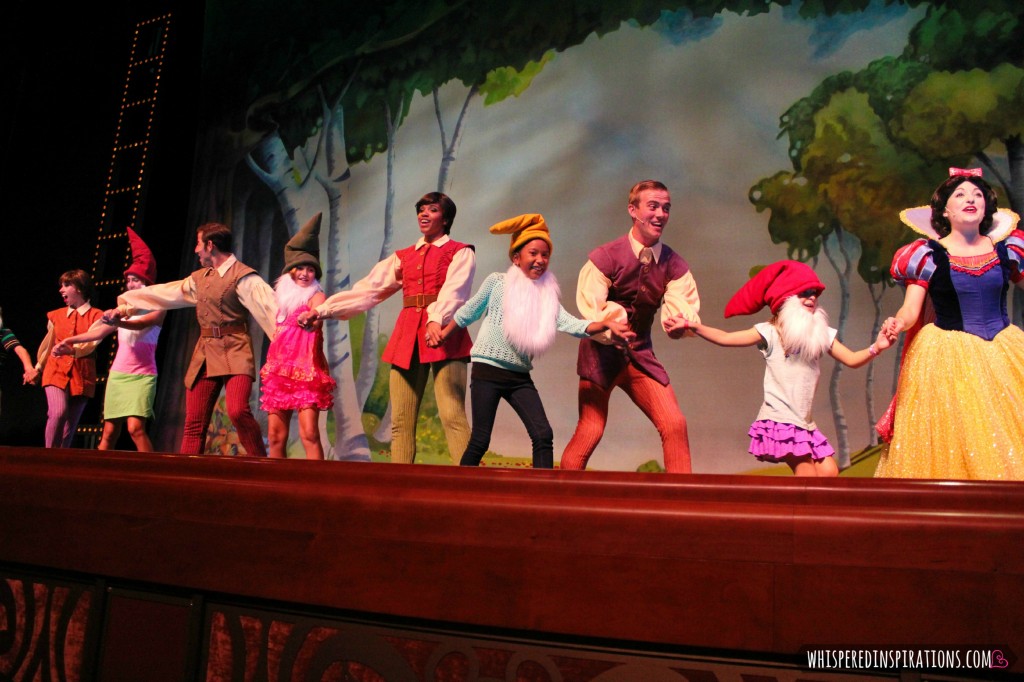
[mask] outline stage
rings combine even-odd
[[[1024,485],[1011,483],[900,481],[848,478],[819,481],[784,477],[649,474],[330,462],[0,447],[0,678],[13,679],[45,668],[67,680],[318,679],[407,680],[464,679],[587,680],[852,679],[839,669],[866,660],[838,652],[942,651],[970,665],[983,652],[999,652],[986,669],[903,670],[910,679],[1007,679],[1024,668]],[[856,669],[861,679],[899,676],[898,668]],[[809,668],[808,652],[829,652],[821,669]]]

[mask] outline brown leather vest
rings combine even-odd
[[[237,292],[237,283],[242,277],[256,273],[252,268],[236,261],[222,277],[213,268],[194,271],[191,276],[195,283],[197,292],[196,313],[201,332],[185,377],[185,387],[192,388],[205,362],[206,375],[212,377],[246,374],[255,379],[256,370],[251,338],[246,327],[250,312],[242,305]],[[227,327],[227,333],[218,336],[216,330]]]

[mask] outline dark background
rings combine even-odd
[[[164,65],[137,230],[155,253],[160,281],[178,279],[186,273],[183,256],[194,226],[187,225],[194,153],[202,42],[203,4],[201,0],[107,0],[64,8],[31,0],[8,0],[0,27],[0,46],[5,72],[0,124],[4,142],[0,170],[0,205],[4,206],[0,252],[0,296],[4,325],[12,329],[33,356],[46,331],[45,313],[63,305],[57,289],[60,274],[75,267],[91,271],[121,99],[136,23],[172,13],[169,47]],[[0,445],[42,445],[47,405],[41,388],[21,386],[22,365],[12,354],[0,369]],[[92,401],[81,424],[99,423],[99,401]],[[104,309],[114,304],[113,297],[106,292],[91,303]],[[105,340],[100,355],[108,354],[112,341]],[[172,313],[165,328],[180,322]]]

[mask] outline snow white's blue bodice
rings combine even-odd
[[[892,275],[903,284],[914,283],[927,288],[936,314],[935,325],[942,329],[967,332],[990,341],[1010,324],[1007,312],[1006,295],[1010,283],[1020,279],[1021,263],[1024,258],[1024,233],[1014,230],[1008,238],[995,244],[994,251],[983,255],[963,257],[951,256],[939,241],[920,239],[900,250],[893,261]]]

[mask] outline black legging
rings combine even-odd
[[[462,466],[478,466],[488,448],[499,402],[502,398],[509,403],[523,422],[531,439],[534,468],[553,468],[553,432],[547,418],[539,395],[529,373],[514,372],[475,361],[472,366],[471,379],[472,432],[468,446],[460,461]]]

